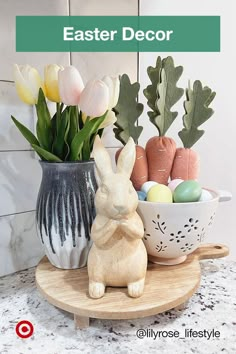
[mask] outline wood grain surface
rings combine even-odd
[[[50,264],[46,257],[43,258],[36,269],[36,283],[39,290],[43,296],[52,304],[57,307],[74,314],[76,323],[78,327],[86,327],[90,321],[85,318],[116,319],[130,319],[149,316],[160,313],[175,307],[187,301],[193,294],[199,286],[201,275],[199,260],[202,259],[219,258],[228,255],[229,251],[226,246],[218,244],[206,244],[201,246],[194,252],[188,256],[185,262],[178,265],[170,266],[165,266],[149,263],[146,278],[144,292],[140,298],[132,298],[128,296],[127,288],[115,288],[107,287],[104,297],[97,299],[93,299],[89,297],[87,268],[72,270],[63,270],[56,268]]]

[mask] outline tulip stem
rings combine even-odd
[[[79,130],[79,113],[78,106],[75,106],[75,113],[76,121],[77,125],[76,123],[77,129],[77,133]]]
[[[58,132],[60,124],[60,113],[61,115],[60,107],[60,103],[57,102],[56,105],[56,118],[57,116],[56,121],[57,133],[58,135]]]

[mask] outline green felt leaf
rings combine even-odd
[[[83,128],[76,134],[71,144],[70,149],[69,161],[77,161],[82,150],[84,144],[84,142],[86,146],[82,157],[83,160],[89,160],[91,151],[90,141],[90,137],[95,133],[98,131],[99,127],[106,117],[107,111],[103,116],[89,120],[89,118],[88,117],[86,121]]]
[[[33,149],[41,156],[42,156],[44,160],[51,162],[62,162],[62,160],[60,158],[44,149],[39,146],[32,144]]]
[[[40,144],[41,147],[48,151],[51,151],[52,147],[53,136],[52,135],[52,129],[51,118],[42,88],[39,89],[38,101],[36,105],[36,110],[38,119],[37,122],[36,128],[38,140]]]
[[[180,138],[182,141],[185,148],[190,148],[201,138],[205,131],[197,129],[212,116],[214,112],[209,106],[215,97],[216,93],[212,91],[209,87],[203,87],[201,82],[198,80],[196,80],[193,85],[193,89],[191,89],[190,82],[187,90],[186,88],[186,99],[184,102],[185,114],[183,117],[183,122],[184,128],[178,133]]]
[[[144,95],[147,99],[147,102],[148,106],[153,110],[148,112],[148,115],[151,121],[159,114],[158,108],[156,107],[156,103],[158,96],[157,88],[161,78],[162,60],[160,56],[158,56],[156,62],[156,66],[154,67],[150,66],[147,68],[147,72],[151,82],[151,85],[148,85],[143,91]]]
[[[168,57],[162,60],[161,79],[160,83],[157,84],[157,99],[155,103],[156,109],[157,110],[153,112],[157,115],[151,119],[152,123],[157,127],[160,136],[164,136],[171,125],[176,118],[179,112],[172,112],[171,108],[177,103],[184,93],[184,89],[177,87],[177,83],[183,72],[183,66],[174,67],[174,62],[172,57]]]
[[[39,147],[39,143],[37,139],[31,131],[17,120],[17,119],[12,116],[11,117],[14,123],[21,133],[30,144],[38,145]]]
[[[130,136],[134,139],[135,143],[137,143],[139,137],[144,127],[137,126],[137,121],[139,117],[143,111],[143,104],[137,102],[138,93],[141,85],[137,82],[131,84],[128,74],[123,74],[120,78],[120,92],[118,102],[114,109],[117,119],[115,123],[114,133],[116,138],[124,144],[126,144]]]

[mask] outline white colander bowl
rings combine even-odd
[[[170,265],[177,264],[184,262],[187,255],[193,252],[205,239],[211,227],[216,214],[217,207],[219,202],[231,200],[232,196],[229,192],[223,191],[215,191],[206,188],[212,195],[212,199],[208,201],[184,203],[158,203],[143,201],[139,201],[137,212],[143,220],[145,232],[143,241],[144,241],[150,261],[157,263]]]

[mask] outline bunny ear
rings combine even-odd
[[[94,142],[93,149],[93,154],[97,170],[100,179],[104,179],[105,176],[113,172],[111,161],[110,157],[107,151],[104,147],[99,136],[97,135]]]
[[[130,178],[133,168],[135,162],[136,154],[136,150],[134,140],[130,137],[127,143],[122,150],[119,156],[117,164],[117,172],[119,173],[123,173],[127,174],[129,178]]]

